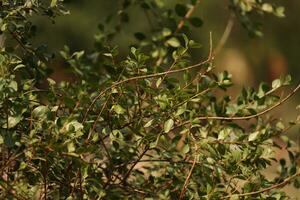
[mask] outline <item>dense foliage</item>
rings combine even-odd
[[[229,72],[214,74],[214,58],[217,54],[214,48],[214,41],[211,33],[207,42],[202,44],[209,47],[206,58],[192,65],[191,49],[202,46],[189,38],[191,29],[201,27],[203,20],[193,15],[194,10],[202,3],[196,0],[182,1],[176,4],[163,0],[123,0],[122,8],[99,25],[99,31],[95,37],[95,48],[89,52],[79,51],[73,52],[67,47],[54,56],[61,56],[76,81],[71,83],[65,81],[58,83],[49,78],[53,56],[42,43],[39,47],[31,44],[36,28],[31,20],[38,15],[44,15],[52,21],[58,15],[69,14],[60,0],[1,0],[0,5],[0,18],[1,36],[6,40],[0,52],[0,155],[0,199],[187,199],[288,199],[287,195],[279,189],[290,183],[296,187],[300,187],[299,170],[297,164],[299,153],[293,148],[295,144],[284,135],[290,127],[299,125],[300,119],[288,123],[273,117],[270,112],[289,99],[299,90],[300,85],[280,98],[277,91],[291,83],[291,76],[282,76],[271,84],[261,83],[258,89],[244,88],[236,98],[228,95],[227,90],[233,84]],[[228,9],[253,37],[261,35],[261,20],[263,15],[270,14],[280,17],[284,16],[284,8],[259,0],[229,0]],[[147,17],[151,31],[147,33],[135,32],[136,43],[129,47],[130,53],[125,59],[118,55],[118,50],[114,43],[114,39],[126,23],[131,23],[130,9],[139,8]],[[276,178],[268,179],[262,171],[273,163],[280,165]],[[275,160],[274,151],[280,148],[285,148],[289,156],[289,160]],[[276,138],[281,138],[286,145],[276,144]]]

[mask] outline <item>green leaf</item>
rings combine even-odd
[[[57,0],[52,0],[50,6],[51,7],[55,7],[57,4]]]
[[[139,40],[145,40],[146,38],[145,34],[141,32],[138,32],[134,34],[135,38]]]
[[[144,126],[144,128],[147,128],[151,126],[154,120],[155,119],[152,119],[148,121]]]
[[[290,85],[291,83],[292,78],[291,77],[290,75],[285,75],[287,76],[282,76],[280,77],[281,83],[283,86]]]
[[[202,26],[203,24],[203,23],[202,19],[201,19],[197,17],[192,17],[188,19],[190,20],[189,21],[193,26],[198,28]]]
[[[157,88],[161,85],[162,81],[162,80],[161,76],[156,82],[156,86]]]
[[[270,90],[269,86],[265,83],[261,83],[259,87],[259,89],[257,95],[260,99],[261,98],[265,96],[265,93],[269,91]]]
[[[250,142],[251,141],[255,141],[258,137],[260,133],[261,132],[257,131],[252,133],[249,135],[248,141]]]
[[[15,127],[22,119],[22,117],[20,116],[9,116],[8,119],[7,123],[5,119],[5,122],[2,126],[2,128],[7,128],[9,129]]]
[[[281,85],[281,80],[279,79],[275,79],[272,83],[272,87],[273,89],[277,89],[277,88],[281,87],[282,83]]]
[[[238,195],[236,194],[234,194],[230,196],[229,200],[239,200],[240,199]]]
[[[271,4],[267,3],[264,3],[262,6],[262,10],[266,12],[271,13],[273,12],[273,8]]]
[[[178,16],[183,17],[186,15],[187,11],[187,7],[183,4],[176,4],[175,7],[175,11]]]
[[[83,125],[77,121],[72,121],[68,123],[66,127],[68,131],[79,131],[83,129]]]
[[[15,91],[18,91],[18,85],[16,81],[11,81],[8,86],[10,88]]]
[[[185,144],[182,149],[181,152],[181,153],[186,154],[190,151],[190,146],[187,144]]]
[[[125,113],[126,111],[123,107],[118,104],[114,105],[113,104],[112,108],[116,113],[120,115]]]
[[[170,36],[172,33],[172,31],[168,28],[163,28],[162,35],[165,37]]]
[[[172,47],[176,48],[180,46],[180,43],[178,39],[174,37],[173,37],[169,39],[165,42]]]
[[[182,114],[186,111],[186,106],[184,105],[185,106],[180,106],[177,110],[176,114],[174,115],[179,116]]]
[[[283,18],[281,17],[285,17],[285,8],[283,7],[277,7],[275,10],[274,14],[278,17]]]
[[[173,128],[174,124],[174,123],[173,119],[171,119],[167,120],[164,124],[164,132],[167,133]]]
[[[228,131],[223,129],[223,131],[222,129],[218,135],[218,140],[224,140],[228,135]]]
[[[73,58],[74,56],[77,60],[81,58],[82,58],[82,57],[85,53],[85,51],[81,50],[83,51],[74,52],[72,56]]]
[[[51,85],[52,86],[56,84],[56,83],[53,79],[49,78],[47,78],[47,80],[50,86]]]
[[[155,141],[150,143],[150,148],[154,148],[157,147],[158,144],[161,136],[161,134],[159,134]]]
[[[19,69],[27,67],[23,64],[19,64],[12,70],[17,71]]]
[[[32,116],[35,118],[41,118],[45,117],[50,110],[47,106],[45,106],[41,105],[43,106],[39,106],[35,108],[32,112]]]
[[[75,151],[75,146],[73,142],[69,142],[67,145],[68,152],[70,153]]]

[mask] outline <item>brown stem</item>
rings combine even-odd
[[[187,187],[188,184],[194,169],[196,165],[196,162],[197,158],[195,155],[192,166],[186,178],[180,194],[179,200],[182,200],[184,197]]]
[[[234,15],[235,14],[231,13],[229,18],[225,29],[222,35],[220,40],[217,45],[214,51],[214,55],[216,56],[223,48],[227,41],[231,33],[232,29],[234,25]]]
[[[129,82],[134,81],[150,78],[160,77],[161,76],[168,75],[194,69],[204,65],[205,64],[210,63],[214,58],[212,54],[212,35],[210,32],[210,50],[208,58],[204,61],[202,61],[196,64],[188,66],[184,68],[167,71],[158,73],[144,75],[132,77],[124,80],[119,81],[114,83],[109,87],[108,87],[99,93],[92,101],[84,115],[82,122],[83,124],[86,120],[89,112],[90,112],[94,105],[97,101],[100,98],[109,91],[114,88],[118,86]]]
[[[149,147],[146,147],[139,157],[138,158],[133,164],[125,175],[122,181],[124,184],[125,184],[132,171],[134,168],[139,162],[149,149]]]
[[[237,117],[233,116],[233,117],[212,116],[201,116],[196,118],[196,119],[201,120],[247,120],[258,117],[267,113],[271,111],[279,106],[285,102],[293,96],[294,96],[296,92],[300,89],[300,84],[298,84],[296,88],[291,91],[287,96],[277,103],[270,107],[262,111],[252,115]],[[188,121],[186,121],[174,127],[173,130],[176,128],[183,126],[192,122]]]
[[[283,181],[277,184],[275,184],[267,188],[262,189],[262,190],[246,193],[238,194],[234,194],[237,195],[238,197],[242,197],[255,195],[270,191],[274,189],[283,187],[289,183],[295,178],[299,176],[300,176],[300,172],[297,173],[287,178]],[[232,197],[232,195],[228,195],[228,196],[223,197],[220,199],[227,199]]]
[[[177,26],[177,30],[176,28],[175,33],[177,33],[181,30],[183,26],[185,21],[190,18],[193,13],[195,10],[197,6],[200,2],[200,0],[198,0],[195,4],[194,6],[193,4],[186,14],[179,22]]]

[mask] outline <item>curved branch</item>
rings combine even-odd
[[[195,10],[197,6],[200,2],[200,0],[199,0],[197,1],[196,2],[194,6],[193,4],[189,10],[188,10],[186,14],[179,22],[177,26],[177,30],[176,28],[175,33],[177,33],[181,30],[183,26],[185,21],[189,18],[190,18],[193,13]]]
[[[300,90],[300,84],[298,84],[296,88],[295,88],[284,98],[277,103],[270,107],[258,113],[252,115],[237,117],[231,117],[213,116],[201,116],[196,118],[196,119],[201,120],[247,120],[258,117],[267,113],[276,108],[285,102],[293,96],[294,96],[297,91]],[[174,129],[190,123],[191,123],[190,121],[186,121],[182,123],[173,128]]]
[[[167,71],[158,73],[144,75],[132,77],[127,79],[116,82],[99,93],[92,101],[84,115],[82,122],[83,123],[86,121],[88,113],[90,112],[97,100],[101,98],[105,93],[118,86],[129,82],[134,81],[150,78],[160,77],[161,76],[168,75],[185,71],[191,70],[199,67],[210,62],[214,59],[212,52],[212,33],[210,33],[210,49],[208,58],[204,61],[202,61],[196,64],[188,66],[184,68],[172,70]]]
[[[180,194],[179,200],[182,200],[184,197],[187,187],[188,184],[191,177],[193,171],[196,165],[196,162],[197,158],[195,155],[191,169],[189,171],[188,175],[185,180],[184,184],[182,188],[182,190]]]
[[[282,182],[271,186],[267,188],[262,189],[262,190],[246,193],[238,194],[234,194],[237,195],[238,197],[242,197],[255,195],[270,191],[274,189],[275,189],[283,187],[289,183],[295,178],[299,176],[300,176],[300,172],[297,173],[287,178],[283,181]],[[223,197],[220,199],[227,199],[231,197],[232,197],[232,195],[228,195],[228,196]]]
[[[231,33],[232,29],[234,25],[234,15],[235,14],[231,13],[228,20],[226,27],[222,35],[220,40],[217,45],[214,51],[214,55],[216,55],[222,50],[228,39]]]

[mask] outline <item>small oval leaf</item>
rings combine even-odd
[[[173,128],[174,124],[174,123],[173,119],[171,119],[167,120],[164,124],[164,132],[167,133]]]

